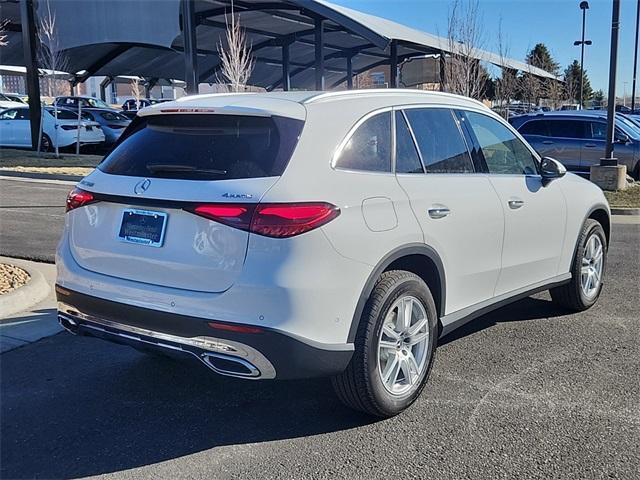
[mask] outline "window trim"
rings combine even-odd
[[[393,106],[387,106],[369,112],[360,118],[351,128],[343,140],[339,144],[332,158],[330,165],[333,170],[345,172],[354,173],[381,175],[387,175],[391,176],[395,175],[395,128],[393,112]],[[371,118],[377,115],[385,112],[389,112],[391,119],[390,124],[391,128],[390,135],[391,150],[390,155],[391,166],[391,171],[383,171],[365,170],[344,168],[337,165],[340,156],[346,145],[361,125]]]
[[[533,174],[529,174],[521,173],[517,174],[513,173],[494,173],[490,172],[482,149],[475,133],[471,125],[469,125],[469,134],[473,137],[474,143],[480,146],[479,153],[485,166],[487,175],[506,177],[520,177],[541,178],[541,173],[540,169],[541,165],[541,157],[529,144],[515,128],[498,115],[489,114],[476,110],[464,108],[458,109],[464,112],[468,111],[485,116],[494,120],[506,127],[526,148],[531,154],[534,159],[534,163],[536,167],[537,173]]]
[[[396,132],[396,112],[399,112],[402,116],[409,131],[413,144],[414,148],[417,153],[423,172],[419,173],[408,173],[402,172],[398,174],[402,175],[425,175],[427,172],[425,164],[423,159],[422,154],[418,146],[414,131],[405,113],[404,109],[394,107],[394,111],[393,115],[394,121],[394,140],[396,140],[397,133]],[[397,147],[394,142],[394,167],[393,172],[397,174],[395,158],[397,154]]]

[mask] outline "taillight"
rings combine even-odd
[[[323,202],[310,202],[308,203],[255,204],[205,204],[187,210],[198,215],[232,227],[269,237],[280,238],[292,237],[310,231],[323,225],[340,215],[340,209],[331,204]]]
[[[69,192],[66,202],[66,213],[72,210],[86,205],[97,201],[92,193],[78,188],[75,188]]]

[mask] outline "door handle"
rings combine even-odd
[[[524,201],[519,199],[513,199],[515,200],[510,200],[509,199],[508,204],[510,208],[515,210],[520,208],[524,205]]]
[[[552,144],[555,142],[548,140],[546,140],[542,142],[543,144],[548,145]]]
[[[597,145],[596,144],[588,143],[589,144],[585,144],[584,147],[591,148],[595,148]]]
[[[428,210],[428,213],[431,218],[436,219],[444,218],[450,214],[450,210],[446,207],[435,207],[437,208],[432,208]]]

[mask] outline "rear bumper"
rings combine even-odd
[[[347,367],[353,352],[353,345],[347,344],[341,349],[326,349],[271,329],[250,327],[247,331],[236,331],[239,325],[213,321],[215,328],[210,326],[211,320],[148,309],[107,300],[72,291],[56,286],[59,321],[63,327],[75,334],[91,336],[143,349],[151,349],[198,359],[216,373],[246,379],[291,379],[330,376],[340,373]]]

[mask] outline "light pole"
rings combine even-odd
[[[580,78],[580,91],[579,104],[581,110],[583,107],[583,97],[584,75],[584,46],[593,44],[591,40],[585,40],[586,11],[589,9],[589,3],[586,1],[582,1],[579,5],[579,7],[582,11],[582,33],[581,40],[574,42],[574,46],[581,45]]]
[[[628,83],[629,82],[625,81],[623,83],[623,106],[627,107],[626,106],[626,86]]]
[[[635,112],[636,79],[637,71],[638,50],[638,46],[640,26],[640,0],[638,0],[637,3],[636,22],[635,41],[634,60],[633,69],[632,92],[631,109]]]

